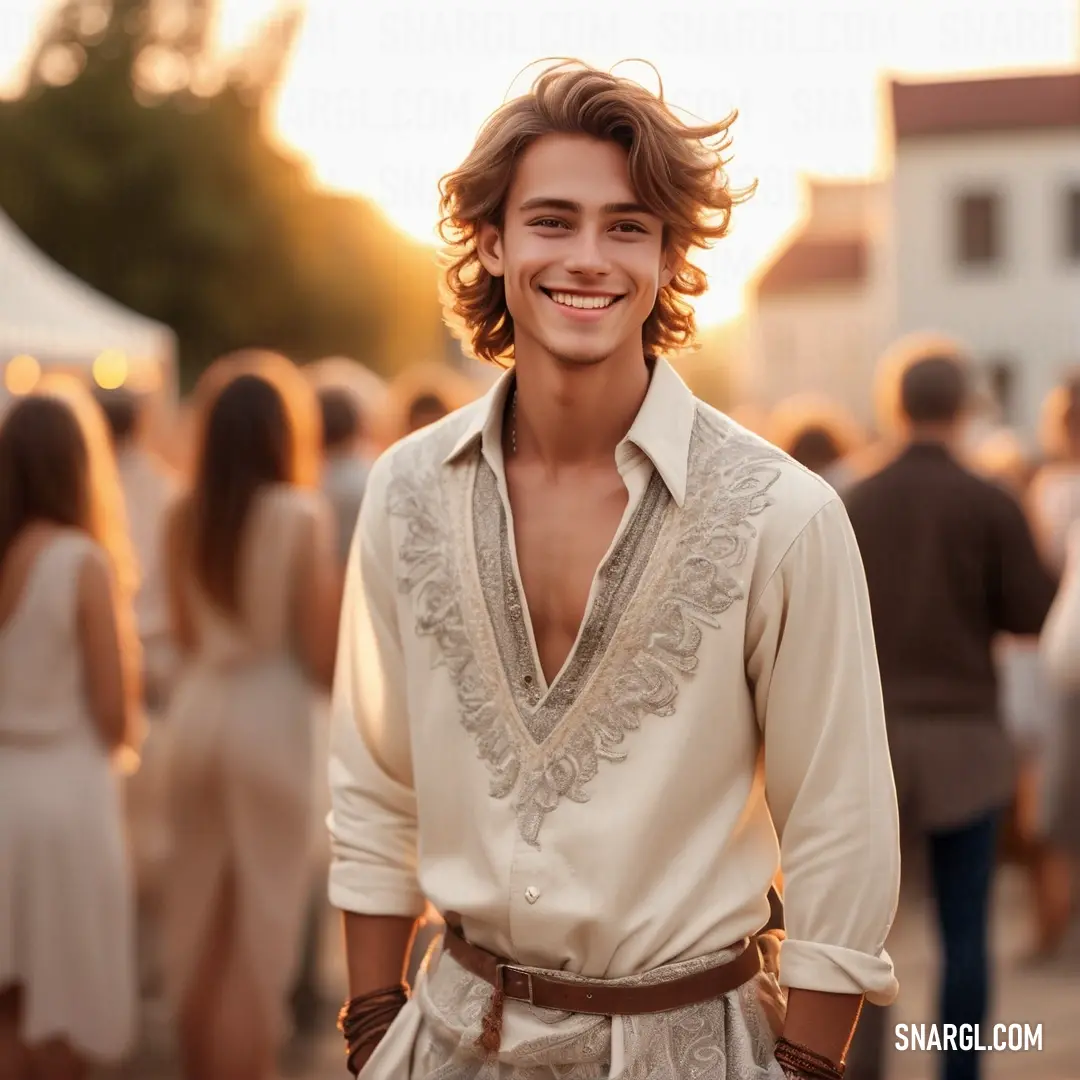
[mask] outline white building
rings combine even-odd
[[[871,419],[870,387],[874,358],[885,345],[889,314],[885,269],[881,264],[886,247],[882,235],[888,224],[887,187],[883,183],[851,180],[808,180],[805,219],[747,287],[747,347],[744,370],[740,374],[740,395],[767,409],[791,395],[826,394],[864,423]]]
[[[932,82],[891,82],[888,86],[889,178],[881,182],[809,182],[807,219],[750,285],[747,296],[748,346],[739,389],[750,401],[768,408],[790,395],[810,392],[831,395],[863,422],[873,421],[872,389],[877,360],[890,343],[908,334],[941,334],[964,342],[1001,407],[1002,418],[1033,439],[1043,399],[1068,368],[1080,365],[1080,71]]]
[[[1004,419],[1030,437],[1036,430],[1042,401],[1066,370],[1080,364],[1080,72],[929,83],[892,83],[890,90],[894,160],[887,260],[896,293],[891,333],[943,332],[966,343],[999,401]]]

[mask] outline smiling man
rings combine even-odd
[[[895,910],[899,870],[896,806],[863,570],[842,503],[825,483],[693,396],[664,357],[693,340],[692,298],[707,285],[686,254],[726,234],[733,205],[745,195],[728,188],[721,161],[730,122],[689,127],[640,85],[573,63],[552,69],[488,120],[466,162],[442,182],[446,315],[475,354],[509,369],[485,398],[395,445],[374,467],[351,555],[339,653],[333,783],[331,900],[344,912],[351,998],[341,1013],[352,1070],[367,1078],[482,1080],[838,1077],[863,996],[887,1004],[897,989],[883,944]],[[414,924],[430,901],[448,925],[411,992],[400,980]],[[784,872],[787,933],[775,972],[776,940],[760,937],[778,867]]]

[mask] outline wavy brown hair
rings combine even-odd
[[[103,547],[114,571],[116,585],[125,601],[130,599],[138,589],[138,568],[128,536],[127,519],[112,447],[104,415],[89,391],[72,377],[55,375],[44,378],[32,394],[16,400],[0,424],[0,563],[18,534],[30,523],[43,521],[84,531]]]
[[[247,523],[257,494],[272,484],[290,484],[307,487],[316,483],[320,456],[318,416],[314,391],[293,364],[277,354],[252,352],[226,356],[206,371],[194,395],[202,409],[193,490],[180,511],[178,556],[208,598],[227,614],[237,614],[240,606],[240,557]]]
[[[686,298],[702,295],[708,287],[705,273],[686,259],[691,248],[707,248],[728,233],[732,207],[752,195],[754,186],[738,191],[730,187],[724,170],[735,111],[716,124],[682,122],[664,100],[662,86],[656,95],[634,81],[573,61],[564,61],[541,72],[528,93],[503,105],[487,120],[463,165],[440,180],[440,235],[444,241],[442,295],[445,320],[453,333],[478,357],[504,366],[513,356],[514,325],[506,303],[503,278],[490,275],[480,263],[477,247],[481,225],[503,225],[505,204],[517,161],[533,142],[548,134],[584,135],[618,144],[628,152],[630,180],[639,200],[664,223],[664,248],[675,275],[661,290],[643,329],[643,345],[649,355],[666,355],[692,344],[696,333],[693,309]]]

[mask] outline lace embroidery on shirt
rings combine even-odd
[[[479,667],[463,614],[462,582],[456,572],[447,496],[439,482],[436,456],[405,462],[400,454],[392,463],[392,480],[387,489],[388,512],[403,521],[406,534],[399,550],[398,590],[412,594],[418,635],[434,637],[437,647],[435,665],[446,665],[456,688],[463,726],[476,739],[479,753],[493,775],[489,791],[493,798],[506,798],[516,785],[520,771],[520,758],[501,711],[498,684]]]
[[[542,744],[552,733],[594,673],[646,569],[672,498],[662,478],[655,471],[633,516],[602,569],[599,588],[581,629],[579,641],[545,697],[540,691],[540,678],[526,628],[525,607],[514,571],[509,524],[495,475],[485,460],[481,460],[473,497],[473,526],[481,585],[502,662],[523,723],[536,744]]]
[[[673,715],[680,681],[695,673],[704,627],[719,628],[721,615],[745,596],[740,570],[756,535],[755,520],[772,502],[769,490],[779,476],[780,451],[699,410],[692,435],[686,500],[680,511],[660,501],[626,554],[633,561],[644,558],[639,583],[624,593],[620,582],[636,575],[628,564],[605,578],[595,606],[607,613],[595,653],[573,696],[559,697],[560,709],[533,725],[509,684],[522,677],[517,644],[509,645],[510,670],[500,663],[498,641],[515,642],[514,632],[498,629],[501,620],[514,618],[512,606],[505,599],[501,549],[480,544],[466,488],[442,482],[435,455],[426,461],[397,455],[389,495],[389,512],[404,521],[406,533],[399,552],[402,591],[413,593],[417,633],[434,638],[457,691],[463,726],[476,740],[478,753],[493,775],[489,793],[496,799],[514,794],[520,836],[536,848],[543,819],[565,798],[583,804],[601,761],[624,761],[623,739],[647,717]],[[475,476],[484,499],[482,468]]]

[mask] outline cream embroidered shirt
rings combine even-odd
[[[482,399],[393,446],[373,467],[350,557],[334,701],[330,898],[335,907],[364,914],[419,916],[426,904],[462,915],[465,934],[476,944],[522,964],[604,979],[623,978],[722,949],[759,929],[769,917],[767,890],[782,867],[787,935],[780,958],[781,984],[892,1001],[898,988],[884,943],[897,905],[899,858],[897,812],[867,595],[860,557],[841,501],[826,483],[694,397],[667,362],[657,361],[645,402],[616,455],[630,497],[624,518],[595,579],[576,646],[550,687],[541,670],[518,573],[501,450],[502,416],[513,376],[508,372]]]

